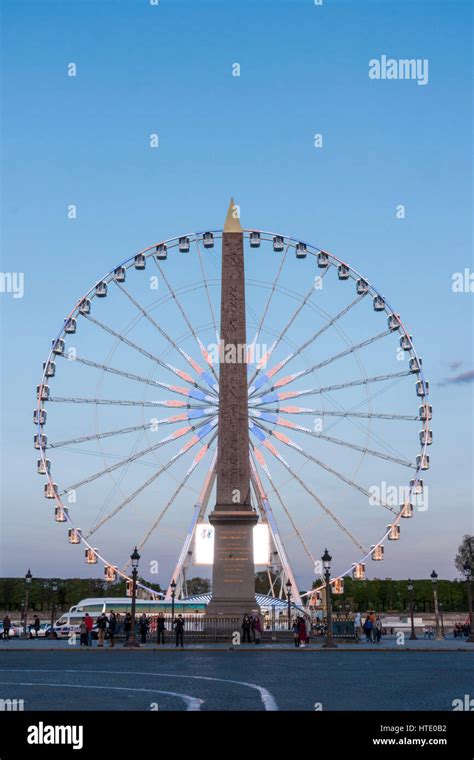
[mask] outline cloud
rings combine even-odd
[[[449,377],[444,380],[443,384],[466,384],[474,381],[474,369],[466,372],[461,373],[452,377]]]

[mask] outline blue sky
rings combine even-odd
[[[21,300],[0,293],[2,312],[2,574],[23,574],[30,564],[35,575],[76,575],[89,573],[75,547],[68,547],[63,526],[54,525],[35,469],[36,455],[32,448],[34,395],[51,339],[80,295],[117,263],[152,242],[191,230],[222,227],[230,195],[240,204],[243,226],[280,231],[324,247],[368,276],[403,317],[422,356],[434,406],[432,467],[425,480],[430,488],[430,508],[391,553],[378,575],[424,577],[435,567],[442,577],[454,577],[453,557],[463,534],[473,530],[472,435],[472,382],[452,379],[472,371],[472,293],[452,293],[452,274],[472,267],[470,3],[466,2],[325,2],[320,7],[307,0],[225,3],[160,0],[159,7],[142,0],[99,2],[3,2],[3,272],[25,272],[25,294]],[[369,60],[381,57],[429,59],[429,82],[372,80],[368,76]],[[310,535],[316,553],[331,539],[342,570],[352,559],[331,533]],[[157,547],[165,583],[175,555]],[[302,293],[306,286],[294,268],[288,273],[288,286]],[[91,334],[88,354],[104,358],[105,347]],[[312,574],[296,560],[297,577],[304,586]],[[191,273],[176,265],[175,282],[191,280]],[[185,499],[173,536],[187,523]],[[109,536],[128,552],[123,531]],[[159,149],[149,148],[150,133],[159,134]],[[323,134],[323,148],[314,148],[314,133]],[[77,219],[67,219],[68,205],[77,206]],[[77,65],[77,77],[67,77],[67,65]],[[397,205],[405,205],[405,219],[396,219]],[[241,64],[240,78],[232,76],[233,63]],[[121,306],[109,313],[119,321]],[[74,422],[61,418],[66,429]]]

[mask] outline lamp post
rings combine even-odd
[[[407,587],[409,593],[410,605],[411,632],[409,639],[412,640],[417,640],[414,623],[414,612],[413,593],[414,587],[412,582],[409,577]]]
[[[288,624],[288,630],[291,630],[291,601],[292,591],[291,593],[292,586],[291,581],[288,579],[285,585],[286,587],[287,602],[288,608],[287,606]]]
[[[439,610],[441,627],[441,636],[444,640],[445,636],[444,623],[443,609],[443,605],[442,601],[439,601],[438,606],[439,606]]]
[[[470,643],[474,643],[473,609],[472,588],[471,584],[472,582],[472,563],[466,562],[463,566],[464,574],[466,578],[468,598],[468,618],[469,620],[470,632],[466,642]]]
[[[430,577],[432,581],[433,587],[433,593],[435,614],[436,628],[436,634],[435,636],[436,640],[441,640],[445,637],[441,634],[439,616],[439,611],[437,589],[437,581],[438,577],[437,573],[433,570]]]
[[[54,621],[56,609],[56,595],[58,588],[57,582],[53,582],[51,587],[52,595],[52,600],[51,623],[51,635],[54,639]]]
[[[124,643],[124,647],[131,648],[140,646],[135,636],[136,605],[136,595],[138,571],[138,567],[140,556],[136,546],[130,558],[132,566],[132,594],[131,617],[131,629],[129,638]]]
[[[177,585],[174,578],[170,584],[171,590],[172,607],[171,616],[171,630],[173,630],[174,620],[175,599],[176,591],[176,587]]]
[[[24,634],[26,638],[28,635],[28,615],[29,595],[29,591],[33,576],[29,568],[25,576],[25,597],[24,620]]]
[[[321,559],[323,564],[326,593],[327,620],[327,630],[326,639],[323,645],[323,648],[336,648],[337,646],[333,639],[332,620],[331,590],[330,581],[330,569],[332,557],[329,554],[327,548],[325,551]]]

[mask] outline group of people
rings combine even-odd
[[[3,620],[3,629],[1,638],[8,640],[10,637],[10,631],[12,627],[12,622],[10,617],[7,613]],[[30,637],[38,638],[38,633],[41,627],[40,619],[35,614],[33,624],[29,626]],[[36,634],[33,637],[33,631]]]
[[[464,622],[466,623],[457,623],[453,626],[453,630],[454,638],[464,637],[468,637],[471,631],[471,627],[469,621]]]
[[[364,622],[362,623],[361,613],[357,612],[355,616],[354,623],[356,634],[359,639],[362,637],[362,631],[365,635],[367,643],[380,643],[383,633],[383,623],[380,615],[376,615],[373,610],[368,612]]]
[[[110,647],[115,646],[116,634],[120,616],[111,611],[108,616],[104,612],[99,615],[96,622],[98,643],[98,647],[104,647],[104,642],[107,638]],[[80,646],[92,646],[93,620],[89,613],[86,613],[80,624]],[[173,629],[175,633],[175,645],[184,648],[184,637],[185,621],[180,613],[173,621]],[[146,644],[148,635],[150,631],[150,620],[144,612],[136,621],[141,644]],[[165,644],[165,619],[163,613],[159,613],[156,623],[157,644]],[[123,630],[125,641],[129,641],[132,631],[132,614],[128,611],[123,618]]]
[[[259,616],[254,614],[245,614],[243,618],[242,625],[241,627],[243,632],[242,643],[248,642],[249,644],[252,640],[257,645],[261,642],[262,628]]]
[[[300,647],[304,647],[309,644],[309,632],[307,628],[306,621],[302,615],[298,615],[295,619],[292,625],[292,629],[294,638],[294,645],[296,648]]]

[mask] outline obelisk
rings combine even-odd
[[[211,601],[206,611],[210,615],[239,616],[257,609],[255,598],[255,574],[253,558],[253,527],[258,521],[258,515],[251,505],[250,494],[249,438],[248,427],[248,388],[247,375],[244,258],[243,233],[233,199],[231,200],[224,227],[222,241],[221,322],[219,376],[219,399],[216,503],[214,511],[209,515],[209,521],[214,527],[214,557]]]

